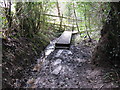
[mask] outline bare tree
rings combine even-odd
[[[77,21],[77,17],[74,4],[73,2],[73,7],[75,19],[76,21],[76,25],[79,33],[81,34],[79,28]]]
[[[87,27],[88,29],[86,21],[87,20],[86,13],[86,4],[84,4],[85,11],[84,14],[85,22],[86,32],[88,36],[90,43],[92,39],[91,38],[88,32]]]
[[[60,22],[60,25],[59,30],[61,30],[62,26],[62,19],[63,15],[63,13],[61,18],[61,15],[59,5],[58,0],[57,0],[56,4],[57,6],[58,14]]]

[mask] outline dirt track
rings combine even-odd
[[[33,76],[31,76],[27,83],[27,87],[32,88],[99,88],[99,89],[103,88],[107,88],[118,87],[116,83],[116,85],[111,81],[106,81],[106,79],[105,79],[107,76],[104,69],[100,68],[94,68],[92,65],[90,60],[92,52],[91,52],[93,48],[89,46],[88,47],[85,43],[81,43],[76,46],[72,45],[70,49],[71,50],[56,50],[49,55],[45,60],[44,58],[41,68],[36,72],[35,72]]]

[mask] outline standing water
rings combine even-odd
[[[45,48],[45,56],[47,56],[52,52],[55,50],[55,43],[57,42],[58,38],[55,39],[49,42],[51,43]]]

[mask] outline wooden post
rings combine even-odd
[[[63,15],[62,13],[62,17],[60,19],[60,25],[59,32],[61,30],[62,26],[62,21],[63,17],[62,19]]]

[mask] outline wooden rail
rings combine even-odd
[[[75,21],[76,19],[70,18],[71,17],[60,16],[47,14],[42,14],[44,15],[54,17],[58,17],[71,20]],[[79,19],[78,19],[77,20],[78,21],[83,21]]]

